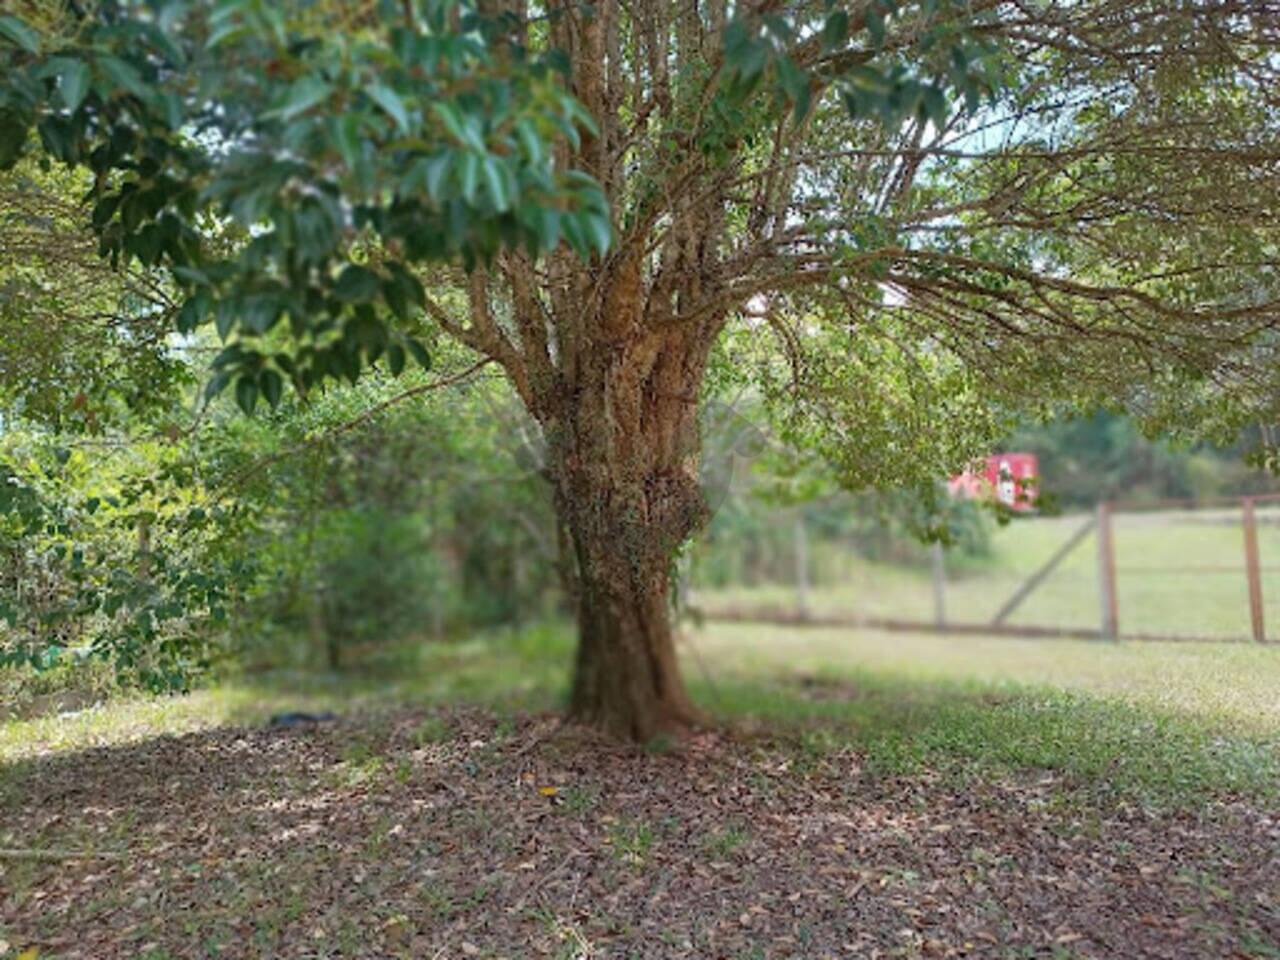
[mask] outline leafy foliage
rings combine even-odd
[[[42,171],[28,161],[0,175],[0,227],[5,237],[0,249],[0,408],[56,430],[97,434],[134,419],[165,429],[164,414],[193,376],[188,363],[168,350],[167,335],[172,326],[172,303],[162,279],[142,269],[115,271],[96,255],[96,240],[85,227],[87,211],[76,199],[89,184],[83,175],[63,170]]]
[[[110,659],[122,680],[156,689],[184,688],[193,673],[209,665],[212,641],[251,579],[254,564],[239,548],[252,515],[242,507],[210,504],[178,458],[156,445],[133,450],[134,457],[109,460],[89,452],[51,446],[41,436],[10,428],[0,444],[0,555],[5,558],[0,583],[0,663],[48,669],[67,657]]]
[[[577,140],[593,123],[561,88],[548,61],[511,46],[497,48],[505,27],[468,3],[389,4],[354,14],[337,30],[321,6],[223,0],[210,6],[181,0],[103,2],[68,39],[45,38],[10,15],[0,45],[0,165],[10,166],[23,154],[33,131],[47,156],[92,171],[93,224],[110,258],[167,268],[182,291],[177,330],[188,333],[209,322],[223,339],[238,335],[213,362],[210,395],[234,383],[239,406],[251,412],[259,398],[278,404],[285,381],[304,391],[331,377],[357,378],[362,366],[382,359],[397,372],[410,354],[425,362],[426,353],[410,332],[388,328],[388,316],[407,322],[424,304],[423,286],[406,265],[427,260],[489,261],[501,248],[522,246],[536,253],[566,241],[584,254],[608,248],[611,232],[605,199],[591,180],[554,163],[555,139]],[[210,220],[231,231],[231,245],[210,243]]]
[[[192,447],[187,486],[238,502],[284,544],[287,521],[264,492],[220,483],[219,468],[256,473],[216,398],[225,389],[241,409],[274,408],[264,458],[285,461],[327,435],[305,416],[327,383],[368,378],[376,395],[361,424],[394,400],[388,378],[448,357],[452,340],[501,368],[528,414],[537,471],[552,481],[561,522],[582,574],[600,581],[578,595],[639,607],[634,583],[664,593],[671,555],[706,515],[697,467],[699,401],[725,387],[760,397],[786,446],[818,454],[844,487],[933,486],[1002,438],[1019,419],[1108,406],[1134,411],[1148,431],[1229,440],[1246,424],[1274,421],[1279,390],[1275,216],[1277,20],[1267,5],[1134,3],[812,2],[781,8],[714,1],[530,5],[449,0],[288,0],[112,0],[39,18],[35,0],[0,20],[0,164],[35,178],[35,157],[81,170],[92,232],[103,255],[146,280],[160,307],[125,304],[107,279],[94,297],[133,329],[151,329],[155,368],[201,370],[209,352],[213,375],[196,418],[213,416],[225,447]],[[178,375],[165,380],[146,439],[183,437],[159,419],[177,409]],[[56,429],[63,379],[28,409]],[[48,265],[26,271],[19,316],[29,313]],[[670,641],[664,623],[633,609],[658,646]],[[145,359],[122,337],[105,355]],[[937,535],[937,511],[927,502],[917,523]],[[41,467],[13,470],[38,495]],[[76,356],[51,336],[49,357]],[[657,650],[637,667],[676,659]],[[34,397],[11,376],[9,395]],[[675,675],[647,686],[677,691]]]

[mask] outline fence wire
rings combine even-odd
[[[1259,637],[1280,642],[1280,502],[1261,497],[1253,504],[1258,610],[1252,610],[1245,500],[1206,508],[1187,505],[1154,509],[1117,504],[1098,514],[1017,518],[994,534],[988,553],[973,555],[942,549],[940,558],[925,547],[891,559],[869,560],[849,543],[798,527],[793,537],[772,539],[775,551],[784,543],[796,553],[790,564],[772,563],[773,576],[738,575],[714,584],[699,580],[699,563],[693,563],[689,588],[694,608],[709,617],[981,632],[1109,636],[1114,630],[1120,637],[1252,641]],[[1110,530],[1110,564],[1101,530]],[[1113,604],[1114,625],[1107,618],[1108,604]]]

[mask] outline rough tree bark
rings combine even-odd
[[[641,532],[634,527],[616,538],[603,534],[614,523],[596,524],[582,523],[574,540],[582,579],[578,601],[578,644],[570,705],[570,717],[619,737],[642,742],[663,734],[677,733],[696,723],[699,717],[684,688],[678,665],[669,607],[669,572],[660,566],[636,562],[628,547],[618,545],[621,538]]]
[[[680,680],[669,601],[673,556],[680,545],[703,524],[709,514],[698,483],[698,400],[711,346],[723,323],[723,313],[710,313],[697,323],[674,323],[641,269],[638,255],[616,254],[586,266],[558,253],[541,272],[519,255],[508,255],[491,271],[475,271],[468,280],[470,319],[463,325],[441,309],[436,317],[455,337],[498,360],[546,439],[546,472],[552,484],[556,509],[574,560],[570,578],[579,631],[570,716],[625,739],[642,741],[664,733],[678,733],[699,720]],[[510,321],[500,319],[499,304],[510,307]]]
[[[641,741],[688,727],[699,719],[679,676],[669,598],[674,551],[705,521],[708,512],[698,484],[697,395],[705,364],[705,347],[679,335],[646,333],[642,323],[639,278],[623,276],[601,274],[614,294],[605,301],[611,316],[597,315],[592,322],[597,329],[612,329],[616,335],[577,353],[575,363],[561,370],[563,381],[543,419],[549,442],[549,464],[558,512],[571,537],[577,566],[577,615],[579,638],[570,708],[571,716],[618,736]]]
[[[675,550],[705,521],[708,512],[698,484],[698,398],[711,347],[729,314],[723,291],[724,200],[718,190],[698,191],[733,175],[729,169],[708,171],[702,153],[684,151],[645,160],[654,182],[683,180],[681,188],[656,192],[640,204],[610,253],[587,264],[562,248],[538,264],[514,252],[469,278],[470,321],[462,325],[442,310],[433,311],[447,332],[499,362],[547,440],[547,464],[557,511],[575,559],[571,579],[579,631],[570,716],[627,740],[680,732],[700,719],[680,679],[669,599]],[[628,13],[618,0],[604,0],[588,13],[571,4],[553,3],[549,42],[569,55],[572,91],[599,123],[598,131],[585,131],[576,150],[561,146],[560,163],[592,173],[621,211],[637,143],[681,109],[698,112],[712,74],[674,96],[666,73],[672,41],[689,63],[715,56],[726,0],[712,0],[705,21],[695,8],[673,12],[662,0],[647,0]],[[523,0],[491,0],[523,16]]]

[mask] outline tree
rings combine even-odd
[[[33,149],[94,171],[94,219],[106,254],[168,270],[184,293],[180,330],[211,321],[229,344],[214,364],[213,391],[232,384],[243,407],[278,399],[286,379],[302,391],[379,361],[397,371],[434,328],[499,363],[542,433],[557,511],[575,550],[579,635],[571,714],[622,736],[643,739],[697,720],[678,673],[668,607],[672,555],[708,515],[697,478],[699,404],[707,374],[753,376],[792,440],[823,453],[851,486],[926,481],[962,465],[1009,428],[1011,414],[1112,404],[1133,408],[1152,426],[1224,434],[1273,410],[1276,393],[1278,105],[1280,14],[1263,1],[829,0],[799,3],[655,0],[533,3],[517,0],[270,4],[253,0],[102,0],[90,16],[42,32],[17,16],[0,17],[0,161]],[[210,213],[241,232],[215,245],[206,239]]]
[[[166,348],[166,337],[172,326],[172,302],[157,277],[135,268],[116,272],[96,255],[96,239],[84,226],[80,198],[91,183],[83,174],[59,170],[42,171],[26,162],[0,175],[0,223],[5,235],[0,251],[0,415],[7,419],[17,412],[30,421],[98,433],[129,412],[145,416],[160,413],[184,383],[185,370]]]
[[[1143,436],[1131,419],[1101,410],[1091,416],[1056,421],[1049,424],[1025,424],[1009,438],[1006,448],[1037,453],[1042,476],[1041,497],[1048,496],[1050,505],[1064,509],[1090,509],[1101,499],[1205,498],[1275,493],[1277,480],[1272,472],[1257,469],[1250,455],[1265,451],[1265,441],[1256,427],[1246,428],[1232,448],[1208,445],[1174,446],[1155,438]]]

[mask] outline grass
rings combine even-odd
[[[934,918],[962,916],[1003,941],[1000,956],[1148,955],[1110,943],[1078,952],[1034,939],[1045,913],[1084,933],[1095,919],[1138,917],[1158,895],[1170,916],[1194,918],[1185,929],[1131,927],[1181,955],[1269,957],[1275,865],[1253,825],[1280,806],[1280,646],[1033,641],[716,624],[689,634],[684,665],[696,698],[735,732],[726,739],[651,743],[631,752],[515,715],[562,704],[573,651],[569,629],[555,624],[452,643],[394,648],[346,675],[283,673],[238,678],[184,697],[120,699],[74,714],[0,724],[0,820],[13,815],[6,844],[128,854],[129,861],[9,862],[0,865],[0,940],[22,949],[31,938],[109,938],[128,947],[65,956],[239,956],[605,956],[619,940],[680,955],[775,956],[766,935],[786,932],[789,955],[826,956],[832,918],[850,915],[859,930],[893,935],[905,910]],[[77,751],[231,724],[259,725],[277,711],[335,710],[343,723],[285,735],[231,733],[88,755]],[[487,705],[491,715],[462,710],[404,714],[406,708],[466,702]],[[881,943],[884,955],[933,955],[919,941]],[[1208,802],[1238,799],[1249,806],[1207,809]]]
[[[746,845],[750,838],[749,832],[742,826],[736,823],[730,823],[707,836],[703,845],[706,852],[711,858],[722,860],[730,856]]]
[[[1118,642],[908,634],[835,628],[712,623],[691,635],[691,646],[715,674],[729,671],[744,678],[810,675],[837,676],[853,671],[924,688],[985,689],[1001,692],[1012,686],[1066,691],[1085,697],[1119,702],[1245,734],[1280,735],[1280,647],[1250,644]]]
[[[1172,636],[1244,638],[1251,635],[1242,535],[1238,511],[1206,510],[1191,512],[1119,513],[1114,518],[1118,606],[1122,631]],[[994,534],[989,558],[947,558],[946,615],[957,622],[988,623],[1026,578],[1046,561],[1089,517],[1018,518]],[[809,610],[816,614],[931,621],[934,615],[931,575],[927,558],[914,565],[870,563],[839,544],[814,542],[811,547],[815,583],[808,595]],[[1094,536],[1087,537],[1009,619],[1010,624],[1096,630],[1099,624],[1097,550]],[[1274,635],[1280,639],[1280,508],[1266,506],[1257,512],[1265,619]],[[790,584],[766,584],[758,586],[695,590],[696,603],[709,609],[759,606],[795,608],[796,592]]]
[[[504,631],[460,643],[411,645],[385,651],[382,655],[341,674],[292,671],[237,678],[184,696],[157,697],[147,696],[123,697],[73,713],[0,723],[0,762],[99,746],[117,745],[162,734],[179,735],[225,724],[261,725],[277,712],[333,710],[376,718],[409,705],[465,702],[489,705],[501,713],[543,709],[558,704],[569,670],[570,637],[561,626],[551,625],[516,632]],[[416,733],[421,744],[446,739],[450,733],[440,720],[428,718]]]
[[[799,731],[800,756],[850,745],[885,772],[903,773],[932,768],[979,775],[1047,771],[1094,794],[1124,797],[1155,805],[1192,805],[1205,798],[1238,795],[1275,801],[1280,791],[1280,648],[1227,644],[1121,643],[893,634],[851,630],[712,624],[692,636],[691,643],[710,674],[696,682],[701,697],[721,716],[767,728]]]
[[[1060,690],[943,682],[925,683],[867,671],[844,675],[827,685],[831,699],[798,697],[795,688],[779,684],[772,692],[755,684],[722,685],[717,707],[722,716],[759,722],[765,728],[800,732],[796,750],[798,763],[844,747],[854,748],[873,769],[892,776],[932,771],[965,777],[1029,773],[1058,775],[1063,785],[1100,800],[1130,800],[1158,807],[1191,806],[1206,798],[1236,796],[1271,800],[1280,795],[1280,740],[1271,737],[1226,734],[1216,725]]]
[[[1177,807],[1234,795],[1273,803],[1280,791],[1280,649],[1227,645],[1131,644],[887,635],[865,632],[714,624],[692,636],[685,667],[695,695],[716,717],[793,742],[797,766],[817,762],[835,750],[854,749],[871,768],[889,775],[935,770],[961,776],[1045,775],[1087,795]],[[72,715],[0,724],[0,767],[37,756],[233,724],[261,724],[273,711],[327,709],[364,716],[369,724],[405,706],[463,702],[486,704],[501,716],[556,707],[563,702],[572,645],[567,629],[550,626],[514,633],[494,633],[462,644],[421,646],[396,652],[350,676],[279,674],[231,683],[178,698],[120,700]],[[354,782],[395,773],[355,738],[335,775]],[[442,721],[428,718],[414,732],[420,746],[446,740],[452,733]],[[565,803],[587,808],[593,798],[572,796]]]
[[[646,822],[630,818],[623,820],[610,824],[607,842],[618,859],[625,863],[636,866],[643,865],[655,844],[655,835],[652,826]]]

